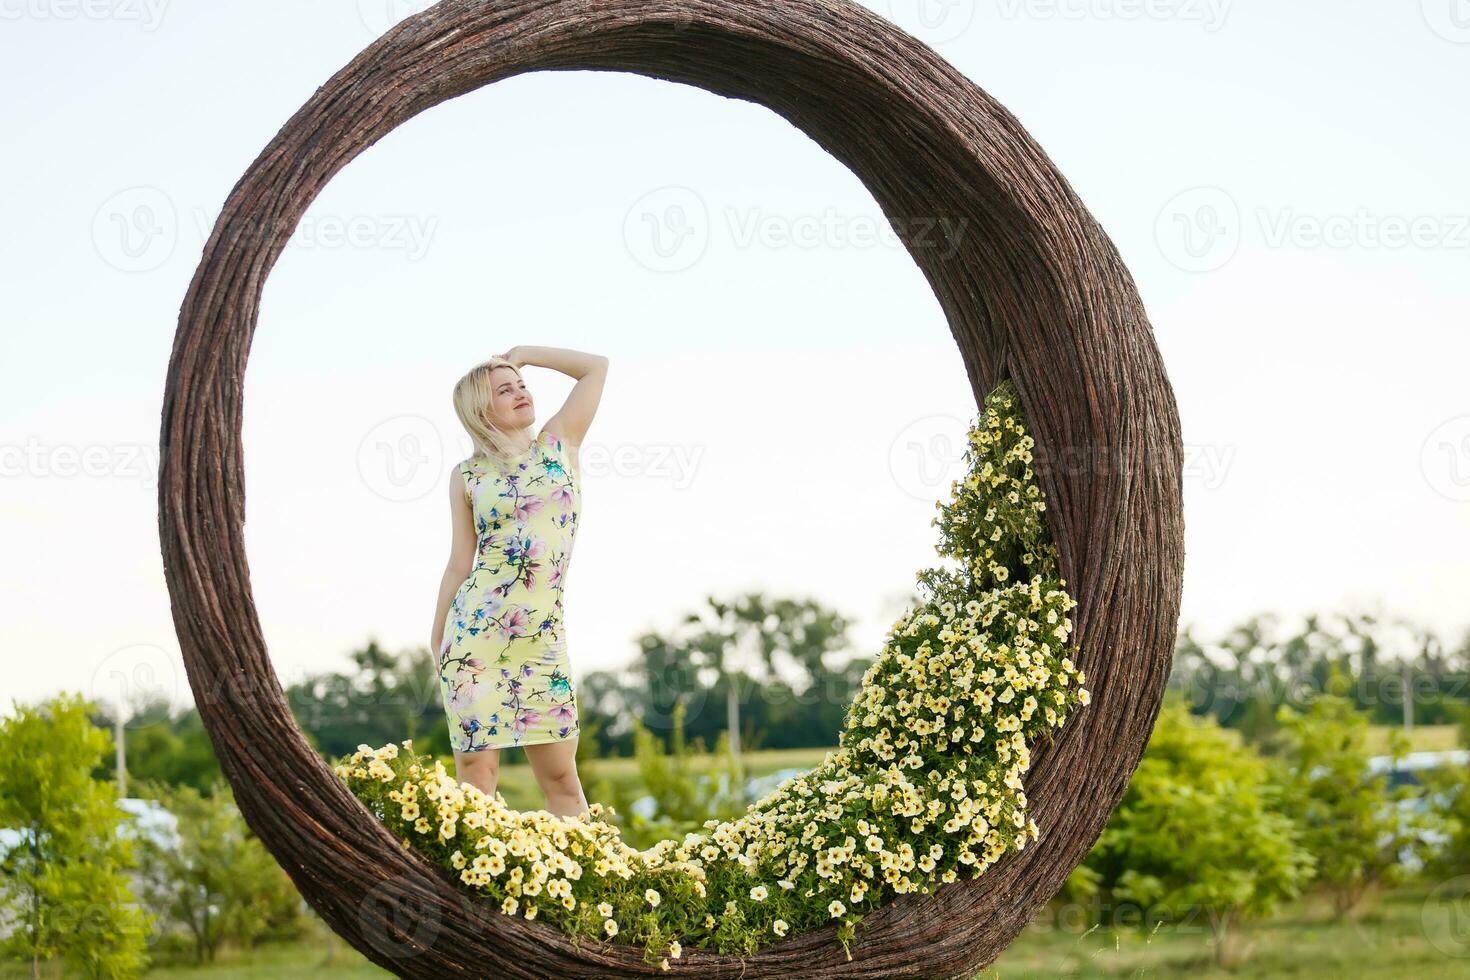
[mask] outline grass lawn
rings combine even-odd
[[[1355,920],[1339,923],[1327,922],[1324,903],[1303,899],[1270,921],[1246,927],[1241,937],[1252,946],[1248,959],[1231,971],[1214,965],[1207,923],[1159,929],[1151,936],[1138,932],[1086,931],[1034,921],[991,967],[978,974],[976,980],[1139,977],[1238,980],[1289,977],[1351,977],[1369,980],[1457,980],[1470,974],[1470,935],[1457,930],[1454,906],[1431,899],[1430,884],[1413,884],[1366,900]],[[211,980],[391,977],[323,929],[308,942],[267,947],[247,953],[228,951],[211,967],[159,966],[147,974],[150,978],[207,976]],[[29,970],[18,963],[0,967],[0,978],[29,977]],[[61,977],[56,964],[42,970],[42,977]]]
[[[1452,724],[1417,726],[1410,731],[1410,746],[1412,751],[1447,751],[1461,748],[1457,743],[1457,726]],[[1367,740],[1369,751],[1376,754],[1383,754],[1387,752],[1387,737],[1390,730],[1399,726],[1382,726],[1376,725],[1370,727]]]
[[[1140,932],[1082,931],[1033,922],[992,966],[977,976],[986,980],[1144,976],[1198,980],[1297,977],[1346,977],[1388,980],[1411,976],[1418,980],[1448,980],[1470,976],[1470,938],[1457,929],[1454,905],[1429,900],[1431,885],[1412,885],[1365,899],[1353,921],[1330,923],[1324,902],[1300,900],[1269,921],[1246,927],[1241,938],[1252,946],[1247,960],[1230,971],[1215,965],[1207,922],[1157,930],[1151,937]]]

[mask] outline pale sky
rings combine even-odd
[[[873,654],[932,551],[934,502],[955,474],[958,441],[975,410],[958,351],[926,282],[857,178],[770,110],[629,73],[560,73],[517,76],[421,114],[354,160],[315,202],[268,281],[246,379],[247,539],[258,611],[282,682],[334,667],[372,636],[391,649],[427,644],[449,538],[447,472],[469,449],[449,402],[451,384],[473,363],[516,344],[578,347],[612,359],[604,401],[583,450],[584,507],[566,601],[574,673],[625,663],[641,630],[667,627],[705,596],[749,589],[820,599],[855,619],[858,650]],[[1470,147],[1470,13],[1462,0],[1382,4],[1365,0],[868,3],[926,40],[1021,119],[1112,237],[1140,286],[1179,404],[1187,448],[1184,619],[1209,636],[1250,614],[1375,610],[1416,619],[1457,640],[1470,623],[1470,205],[1463,178]],[[301,104],[409,3],[108,0],[95,5],[23,0],[0,4],[0,123],[11,149],[0,158],[0,640],[6,654],[0,708],[67,689],[106,698],[151,685],[189,702],[158,549],[155,483],[162,389],[179,308],[220,204],[250,163]],[[571,386],[566,377],[528,367],[542,424]]]

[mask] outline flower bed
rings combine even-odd
[[[1038,838],[1038,826],[1028,817],[1021,775],[1030,767],[1030,742],[1062,725],[1074,706],[1088,704],[1084,675],[1067,655],[1072,607],[1042,515],[1046,506],[1031,466],[1031,445],[1014,390],[1008,381],[992,392],[968,434],[965,477],[952,483],[950,503],[937,502],[938,552],[957,566],[926,569],[917,576],[923,602],[896,621],[846,715],[837,746],[815,769],[787,780],[734,821],[706,821],[705,831],[640,851],[626,846],[599,803],[579,818],[561,818],[543,810],[522,812],[448,775],[442,763],[391,743],[377,750],[365,745],[334,768],[352,790],[404,843],[455,872],[464,886],[509,914],[543,918],[572,935],[642,945],[646,961],[668,968],[685,946],[749,953],[784,936],[833,924],[848,955],[860,917],[894,896],[981,874],[1006,854]]]

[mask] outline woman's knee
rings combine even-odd
[[[499,761],[499,750],[484,750],[479,752],[461,753],[456,756],[456,763],[459,774],[463,777],[472,777],[477,780],[492,780],[498,777]]]
[[[538,780],[545,791],[574,793],[579,787],[579,780],[574,757],[569,755],[565,758],[548,758],[543,756],[534,767]]]

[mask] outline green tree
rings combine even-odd
[[[173,785],[187,784],[205,792],[222,774],[209,737],[196,710],[192,709],[173,715],[167,698],[159,698],[133,707],[125,723],[126,766],[130,789],[132,780],[164,782]],[[105,709],[92,720],[110,731],[113,727],[116,709]],[[115,757],[108,757],[105,768],[107,775],[116,780]]]
[[[141,848],[144,900],[166,927],[183,931],[193,940],[196,963],[212,962],[224,940],[247,948],[266,938],[285,939],[298,937],[306,925],[301,899],[292,882],[245,823],[225,783],[220,782],[206,796],[188,785],[171,788],[156,784],[146,790],[176,819],[174,832],[161,838],[145,838]]]
[[[435,660],[424,645],[396,654],[386,651],[372,638],[367,645],[349,653],[350,666],[346,671],[315,674],[288,687],[286,697],[295,717],[311,743],[328,759],[354,752],[357,745],[412,739],[420,751],[450,751]]]
[[[148,961],[145,948],[149,924],[129,888],[128,870],[134,866],[133,844],[121,831],[129,815],[116,802],[115,784],[92,777],[113,751],[111,733],[92,724],[88,716],[96,709],[79,694],[64,694],[33,707],[12,702],[12,716],[0,721],[0,825],[16,831],[20,840],[0,857],[0,903],[12,913],[13,929],[0,943],[5,953],[30,960],[33,977],[39,975],[40,963],[58,956],[90,977],[124,978],[138,976]]]
[[[1312,872],[1312,856],[1300,843],[1291,819],[1274,810],[1264,759],[1235,745],[1213,721],[1193,718],[1184,705],[1170,699],[1161,710],[1147,749],[1122,799],[1088,860],[1116,903],[1135,903],[1149,911],[1149,918],[1184,920],[1199,913],[1210,923],[1216,962],[1227,965],[1244,957],[1233,930],[1243,920],[1269,915],[1280,903],[1299,894]]]
[[[632,811],[629,797],[615,798],[614,807],[624,811],[623,837],[631,847],[646,848],[665,838],[679,839],[689,832],[699,830],[707,819],[730,820],[745,810],[744,785],[724,731],[720,733],[714,752],[707,756],[702,738],[687,743],[684,736],[684,708],[682,703],[675,703],[668,747],[636,718],[633,722],[636,761],[643,787],[657,802],[657,811],[648,819]]]
[[[759,593],[745,593],[727,601],[708,596],[704,607],[685,616],[679,641],[666,645],[674,660],[712,673],[723,690],[726,707],[726,730],[735,764],[740,765],[742,682],[747,689],[760,690],[759,682],[747,679],[761,676],[770,681],[779,677],[783,667],[801,676],[801,692],[814,691],[820,702],[837,703],[816,685],[829,674],[825,657],[847,645],[848,620],[816,602],[785,599],[771,600]],[[840,710],[830,719],[834,736],[841,723]]]
[[[1426,876],[1444,879],[1462,876],[1470,866],[1470,765],[1447,764],[1422,773],[1426,805],[1425,824],[1443,835],[1443,842],[1432,848],[1426,848],[1424,872]]]
[[[1282,810],[1297,824],[1303,845],[1314,856],[1314,879],[1331,897],[1336,918],[1341,918],[1357,905],[1364,893],[1375,884],[1394,884],[1403,877],[1398,854],[1415,841],[1395,804],[1407,795],[1408,789],[1389,790],[1386,773],[1372,773],[1367,741],[1371,719],[1342,693],[1349,681],[1340,669],[1334,668],[1328,692],[1317,696],[1302,710],[1282,706],[1277,714],[1281,725],[1275,741],[1278,752],[1270,766]],[[1408,752],[1408,740],[1399,730],[1389,731],[1390,755],[1397,760]]]

